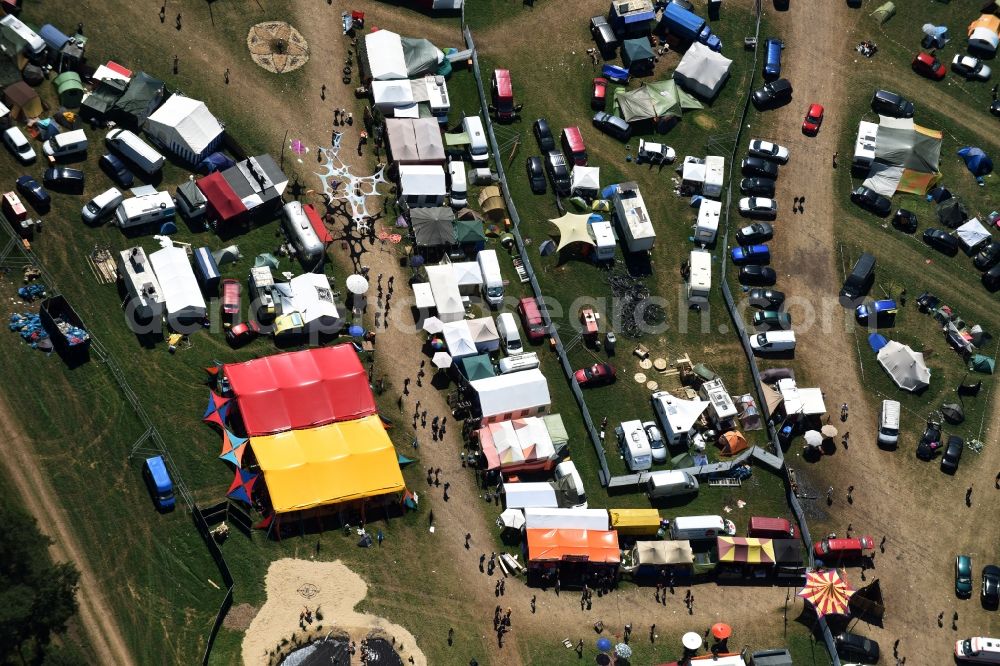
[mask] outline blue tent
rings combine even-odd
[[[40,29],[38,33],[41,38],[45,41],[48,46],[57,52],[63,48],[69,40],[69,37],[50,24],[45,24]]]
[[[868,338],[869,344],[872,350],[877,353],[881,349],[886,346],[887,342],[888,342],[886,338],[880,334],[876,333],[871,333]]]
[[[987,156],[983,150],[977,147],[965,146],[957,151],[958,155],[963,158],[968,169],[977,178],[988,174],[992,172],[993,166],[992,160]]]
[[[210,174],[216,171],[223,171],[235,165],[235,162],[221,152],[214,152],[201,161],[197,167],[197,172],[205,174]]]

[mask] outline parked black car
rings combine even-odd
[[[545,167],[553,186],[553,188],[559,195],[568,195],[570,191],[570,174],[565,157],[562,152],[556,151],[550,151],[546,157]]]
[[[964,440],[960,437],[953,435],[949,437],[940,465],[942,470],[948,473],[954,473],[957,469],[959,465],[964,447]]]
[[[793,91],[791,83],[787,79],[781,78],[774,81],[766,83],[760,88],[756,90],[752,93],[752,100],[755,106],[761,110],[775,108],[784,104],[791,100]]]
[[[544,194],[546,190],[546,182],[543,162],[540,156],[529,156],[526,162],[526,169],[529,182],[532,192],[536,194]]]
[[[596,113],[593,118],[593,125],[600,130],[622,141],[627,141],[631,135],[631,128],[627,122],[620,117],[602,111]]]
[[[774,179],[761,177],[749,177],[741,179],[740,186],[741,192],[745,194],[769,197],[774,197],[776,183]]]
[[[736,234],[737,242],[741,245],[747,245],[767,242],[773,238],[773,229],[772,225],[766,222],[756,222],[738,229]]]
[[[546,119],[542,118],[537,118],[533,124],[533,132],[539,147],[540,152],[546,154],[555,150],[556,146],[554,138]]]
[[[880,650],[877,642],[861,635],[845,631],[835,636],[835,644],[838,655],[843,659],[873,663],[877,663],[880,656]]]
[[[115,183],[123,188],[130,188],[134,182],[134,176],[121,159],[114,155],[106,154],[99,159],[99,165],[102,169]]]
[[[770,286],[775,284],[777,280],[777,276],[775,270],[769,266],[753,265],[746,265],[741,267],[738,275],[739,283],[747,285]]]
[[[991,241],[979,252],[973,257],[973,263],[976,268],[981,271],[987,271],[1000,262],[1000,241]]]
[[[742,162],[741,167],[744,175],[751,176],[760,176],[771,179],[776,179],[778,174],[778,164],[758,157],[748,156]]]
[[[883,217],[887,215],[891,212],[891,200],[864,186],[860,186],[851,192],[851,201],[857,205],[879,216]]]
[[[914,114],[914,106],[912,102],[893,92],[877,89],[874,93],[871,102],[871,108],[873,112],[882,115],[901,118],[912,118]]]
[[[31,176],[23,175],[16,180],[16,189],[25,199],[39,214],[43,214],[49,211],[51,204],[51,198],[47,191]]]
[[[981,602],[983,606],[989,609],[996,609],[1000,603],[1000,567],[993,565],[986,565],[982,571]]]
[[[928,245],[939,251],[948,255],[953,256],[957,253],[959,246],[959,241],[956,237],[940,229],[934,228],[927,228],[923,233],[923,241]]]
[[[994,291],[1000,289],[1000,263],[984,273],[981,278],[982,283],[987,290]]]
[[[934,423],[928,423],[925,428],[918,442],[916,451],[916,455],[920,460],[928,461],[932,459],[936,453],[940,451],[941,433],[940,426]]]
[[[912,212],[900,207],[895,214],[892,221],[893,226],[902,231],[909,233],[914,233],[917,229],[917,216]]]
[[[52,167],[45,170],[43,177],[43,182],[45,186],[60,191],[80,194],[84,191],[85,177],[84,172],[78,169],[66,167]]]
[[[785,294],[779,290],[755,288],[748,291],[748,303],[753,307],[768,310],[776,310],[780,308],[785,300]]]

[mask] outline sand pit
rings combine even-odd
[[[382,636],[395,642],[398,653],[405,664],[412,656],[414,665],[425,666],[427,662],[410,631],[376,616],[354,611],[354,607],[367,595],[367,585],[364,580],[339,561],[319,562],[294,559],[281,559],[270,564],[265,580],[266,600],[247,630],[242,644],[243,660],[246,665],[253,666],[276,663],[277,647],[284,641],[294,641],[301,645],[331,633],[348,635],[360,645],[362,639],[373,636]],[[304,631],[300,625],[300,615],[306,607],[322,614],[322,621],[316,615]],[[295,648],[290,642],[281,648],[283,653]]]

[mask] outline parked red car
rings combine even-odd
[[[226,338],[231,347],[238,347],[247,343],[260,334],[260,327],[258,323],[252,319],[248,321],[236,324],[226,330]]]
[[[235,279],[230,278],[228,279],[223,279],[221,284],[222,302],[222,312],[225,317],[232,318],[240,313],[241,303],[241,283]]]
[[[592,109],[602,111],[606,108],[608,80],[602,77],[593,78],[593,85],[591,105]]]
[[[874,549],[874,539],[870,536],[863,536],[855,538],[826,538],[815,543],[814,552],[817,557],[824,558],[851,558],[860,557],[864,551]]]
[[[936,80],[942,80],[946,74],[946,67],[934,56],[924,52],[919,52],[915,57],[912,63],[912,67],[915,72],[926,77]]]
[[[574,375],[577,382],[581,388],[601,386],[615,382],[616,372],[614,367],[606,363],[597,363],[590,367],[577,370]]]
[[[824,107],[819,104],[810,104],[802,125],[802,132],[809,136],[815,136],[818,132],[823,121],[824,113]]]

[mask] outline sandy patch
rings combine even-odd
[[[242,649],[244,665],[270,664],[276,648],[284,640],[291,641],[293,636],[302,645],[314,637],[325,636],[330,633],[347,634],[358,643],[373,632],[394,639],[399,653],[405,664],[411,656],[415,665],[425,666],[427,661],[410,632],[377,616],[355,612],[354,608],[367,594],[368,587],[364,580],[339,561],[319,562],[286,558],[272,562],[265,577],[266,601],[250,624],[243,641]],[[307,607],[314,612],[319,609],[324,619],[314,619],[304,632],[300,625],[300,613]]]

